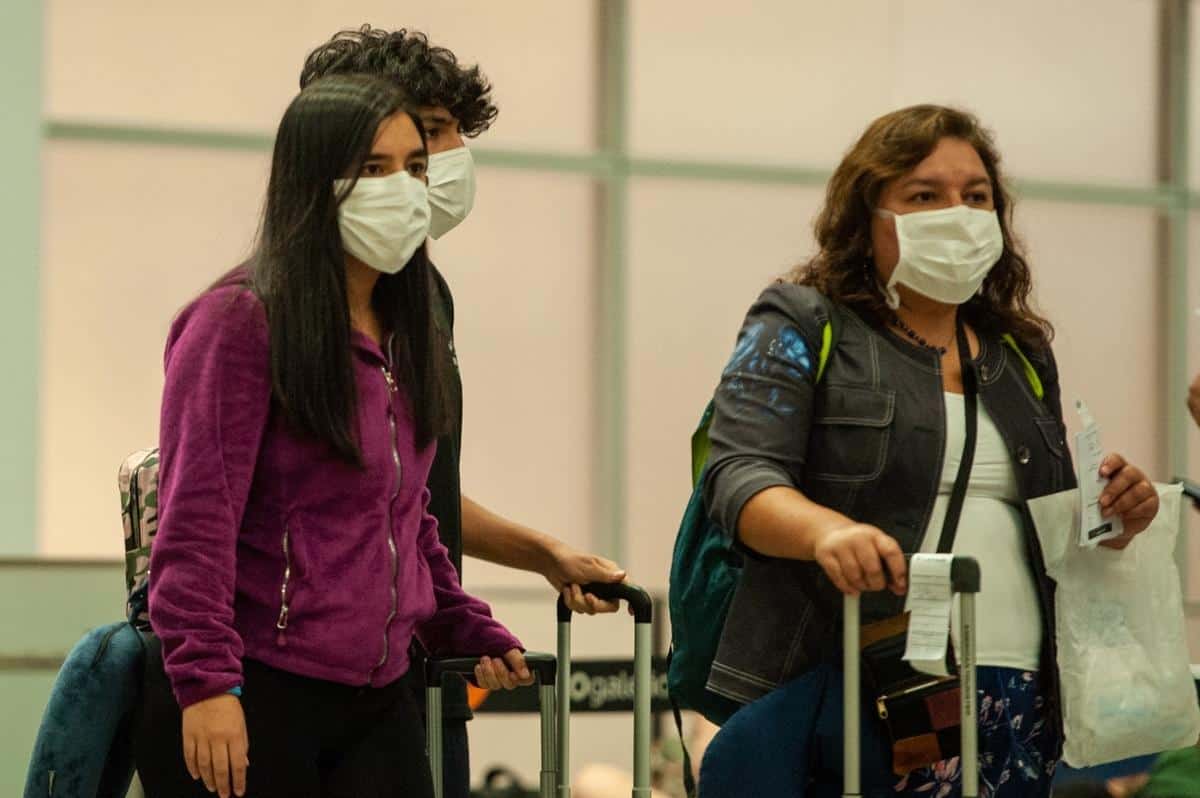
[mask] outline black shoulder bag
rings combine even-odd
[[[960,754],[960,686],[957,676],[939,677],[917,672],[902,659],[907,638],[908,614],[904,613],[863,627],[861,641],[862,668],[866,685],[870,692],[868,705],[873,705],[892,745],[893,770],[898,776]],[[977,385],[964,324],[956,321],[958,351],[964,390],[966,429],[964,449],[939,540],[937,553],[951,553],[970,477],[977,439]],[[950,650],[947,671],[955,675],[957,668]]]

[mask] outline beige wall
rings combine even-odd
[[[631,0],[630,144],[636,155],[831,167],[869,119],[903,104],[931,100],[968,105],[994,129],[1011,173],[1019,178],[1143,186],[1154,180],[1155,5],[1147,0],[1015,0],[1001,4],[932,0],[756,1],[732,13],[728,4]],[[156,439],[163,338],[174,311],[248,250],[263,189],[265,154],[50,140],[45,155],[39,551],[48,556],[120,556],[115,478],[121,457]],[[46,114],[53,119],[270,133],[294,90],[302,56],[335,29],[363,22],[425,29],[492,77],[503,113],[482,147],[587,153],[596,139],[596,24],[590,3],[547,0],[334,3],[330,0],[171,2],[52,0],[47,3]],[[467,392],[463,487],[475,498],[583,547],[605,531],[592,528],[591,422],[600,386],[595,383],[595,197],[587,177],[481,168],[478,206],[469,221],[433,248],[457,295],[459,349]],[[628,563],[635,579],[663,590],[676,525],[688,493],[688,437],[729,353],[742,313],[764,284],[812,251],[811,222],[822,198],[820,188],[634,178],[629,205],[628,356]],[[1145,465],[1155,478],[1168,478],[1160,407],[1163,319],[1152,213],[1138,208],[1021,201],[1016,222],[1029,247],[1041,305],[1058,327],[1065,399],[1086,398],[1105,430],[1105,441]],[[538,585],[537,578],[470,562],[467,586]],[[623,748],[604,733],[620,722],[600,721],[586,741],[596,758],[621,761]],[[594,654],[625,650],[624,626],[614,622],[591,631]],[[513,625],[536,646],[553,643],[535,612],[519,611]],[[526,756],[526,738],[495,741],[479,761]],[[1194,236],[1192,294],[1200,308],[1200,232]],[[1200,600],[1200,544],[1192,543],[1192,597]],[[1200,431],[1189,435],[1195,474],[1200,476]],[[1200,347],[1192,347],[1192,371],[1200,371]]]

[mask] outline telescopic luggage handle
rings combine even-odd
[[[435,797],[442,798],[444,791],[443,770],[444,766],[442,686],[444,677],[449,674],[456,674],[472,679],[480,658],[470,657],[432,658],[427,660],[425,670],[427,704],[426,711],[427,744]],[[524,658],[539,687],[539,701],[541,732],[541,755],[540,798],[554,798],[558,782],[558,757],[556,749],[555,712],[557,673],[556,659],[553,655],[535,652],[525,652]]]
[[[950,576],[952,593],[960,594],[959,674],[961,699],[960,712],[961,732],[962,798],[978,798],[978,734],[976,704],[976,657],[975,598],[980,589],[981,574],[978,562],[974,558],[954,556],[951,563]],[[843,616],[844,703],[843,798],[861,798],[861,738],[860,612],[859,596],[844,595]]]
[[[632,611],[635,625],[634,660],[634,766],[632,795],[636,798],[651,798],[650,758],[650,740],[652,685],[652,643],[651,626],[653,614],[653,603],[648,593],[641,587],[626,583],[592,583],[581,586],[582,591],[604,600],[626,602]],[[569,731],[571,676],[571,622],[573,614],[561,595],[557,604],[558,630],[558,740],[559,770],[562,782],[559,786],[559,798],[570,798]]]

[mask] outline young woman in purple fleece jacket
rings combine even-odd
[[[493,690],[532,682],[517,640],[492,618],[487,605],[463,592],[427,508],[426,477],[448,413],[443,383],[449,349],[431,322],[429,266],[424,245],[430,215],[425,186],[426,148],[420,123],[394,85],[373,78],[346,75],[317,81],[296,96],[280,123],[258,246],[249,260],[182,311],[169,332],[161,423],[160,524],[151,559],[151,623],[160,642],[166,678],[148,687],[139,737],[138,768],[148,796],[312,796],[433,795],[420,715],[398,680],[409,668],[408,649],[414,635],[432,654],[481,655],[476,680]]]

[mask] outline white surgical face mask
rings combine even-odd
[[[428,168],[429,188],[429,199],[432,211],[431,234],[434,239],[438,239],[465,219],[472,209],[476,190],[476,181],[473,157],[469,149],[464,145],[453,149],[430,155]]]
[[[404,171],[399,171],[387,176],[359,178],[337,209],[343,249],[379,272],[394,274],[402,270],[427,237],[430,224],[430,210],[426,184]],[[341,192],[352,180],[334,180],[334,192]]]
[[[893,218],[899,249],[899,260],[885,288],[889,306],[896,309],[901,301],[895,286],[901,284],[925,296],[940,302],[957,305],[966,302],[980,289],[986,276],[1001,256],[1003,249],[1003,238],[997,214],[993,211],[959,205],[950,208],[901,214],[882,209],[876,211],[880,216]]]

